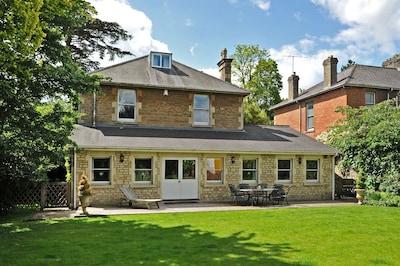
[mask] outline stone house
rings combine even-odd
[[[384,62],[381,67],[362,65],[354,65],[337,74],[337,58],[331,56],[323,61],[324,80],[317,84],[299,93],[299,77],[294,73],[288,79],[288,100],[271,107],[274,112],[274,125],[289,125],[294,129],[311,137],[315,138],[335,123],[338,119],[342,118],[342,114],[334,112],[338,106],[349,106],[356,107],[373,105],[382,101],[393,98],[398,98],[400,87],[400,56],[395,57]]]
[[[119,202],[122,195],[119,188],[123,186],[132,188],[141,198],[160,198],[168,200],[196,199],[206,201],[224,201],[230,198],[228,184],[247,183],[254,186],[260,183],[266,183],[270,186],[278,182],[285,186],[294,185],[291,195],[292,199],[333,199],[334,159],[337,151],[286,126],[243,125],[243,99],[248,95],[247,91],[230,83],[232,59],[226,58],[226,49],[223,49],[219,63],[220,79],[213,77],[173,60],[171,53],[152,52],[148,55],[102,69],[95,72],[109,78],[101,83],[103,93],[82,95],[82,103],[78,108],[83,114],[71,138],[76,142],[78,149],[74,150],[73,180],[77,180],[82,172],[90,177],[93,193],[91,204],[114,204]]]

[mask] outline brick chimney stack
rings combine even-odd
[[[293,73],[288,79],[288,94],[289,100],[292,100],[298,97],[299,91],[299,75],[298,77],[294,71]]]
[[[324,71],[324,88],[327,87],[329,87],[337,83],[337,67],[338,59],[334,57],[332,55],[323,61]]]
[[[227,56],[227,50],[225,47],[221,52],[221,59],[217,64],[219,67],[220,79],[229,82],[231,82],[231,64],[233,60],[234,59],[228,59]]]

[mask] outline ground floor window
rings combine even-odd
[[[292,176],[292,160],[288,159],[282,159],[278,160],[278,181],[287,182],[291,182]]]
[[[208,158],[207,161],[207,181],[212,182],[222,182],[223,180],[223,158]]]
[[[258,179],[258,170],[257,165],[258,167],[257,160],[258,159],[243,159],[242,170],[242,178],[245,183],[256,183]]]
[[[309,181],[318,181],[319,179],[319,161],[317,160],[307,160],[306,163],[306,180]]]
[[[92,182],[97,183],[110,184],[111,179],[111,159],[109,158],[93,158],[92,161]]]
[[[152,159],[153,158],[136,158],[135,161],[135,182],[138,183],[142,183],[151,184],[153,181]]]

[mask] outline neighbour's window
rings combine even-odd
[[[200,125],[209,126],[210,114],[209,95],[194,95],[194,124],[196,125]]]
[[[292,176],[292,160],[288,159],[283,159],[285,160],[278,160],[278,181],[287,182],[291,182]]]
[[[319,161],[317,160],[306,160],[306,180],[309,181],[318,181],[319,179]]]
[[[245,184],[250,182],[253,183],[256,183],[258,179],[257,159],[245,159],[243,160],[242,169],[242,178]]]
[[[135,90],[127,90],[121,89],[119,90],[118,91],[118,120],[123,121],[135,121],[136,117],[136,94]]]
[[[171,68],[171,54],[156,53],[152,53],[151,56],[151,65],[152,67],[165,68]]]
[[[365,106],[369,107],[375,105],[375,93],[373,92],[365,92]]]
[[[314,129],[314,109],[312,101],[311,103],[306,103],[306,117],[307,121],[306,122],[307,130],[311,130]]]
[[[135,182],[138,183],[146,183],[151,184],[153,180],[152,160],[151,158],[136,158],[135,161]]]
[[[111,178],[110,180],[111,175],[110,158],[93,158],[92,161],[92,181],[95,183],[99,183],[110,184]]]
[[[223,180],[223,159],[221,158],[208,158],[207,161],[207,181],[214,182],[222,182]]]

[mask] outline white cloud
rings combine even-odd
[[[364,50],[364,54],[370,53],[377,50],[383,54],[396,54],[396,45],[400,40],[400,1],[386,0],[372,1],[374,0],[360,0],[356,1],[340,0],[312,0],[313,3],[321,6],[327,10],[332,18],[337,20],[347,27],[339,32],[335,35],[326,40],[338,44],[344,44],[349,46],[356,45],[359,50]]]
[[[252,0],[252,3],[256,5],[256,6],[262,10],[267,11],[270,9],[270,1],[256,0]]]
[[[191,19],[189,18],[188,17],[185,21],[185,26],[189,26],[187,27],[193,26],[193,23]]]
[[[195,52],[194,52],[197,47],[198,47],[198,43],[195,43],[194,45],[190,47],[190,52],[192,56],[195,56]]]
[[[95,7],[98,12],[97,17],[103,20],[111,22],[116,22],[124,29],[134,37],[129,41],[119,43],[118,46],[122,49],[130,51],[137,57],[145,55],[152,51],[169,52],[167,44],[152,38],[152,21],[141,11],[136,10],[130,6],[126,0],[88,0]],[[117,58],[112,62],[108,61],[107,59],[100,62],[102,67],[128,60],[129,58],[125,57],[123,58]]]

